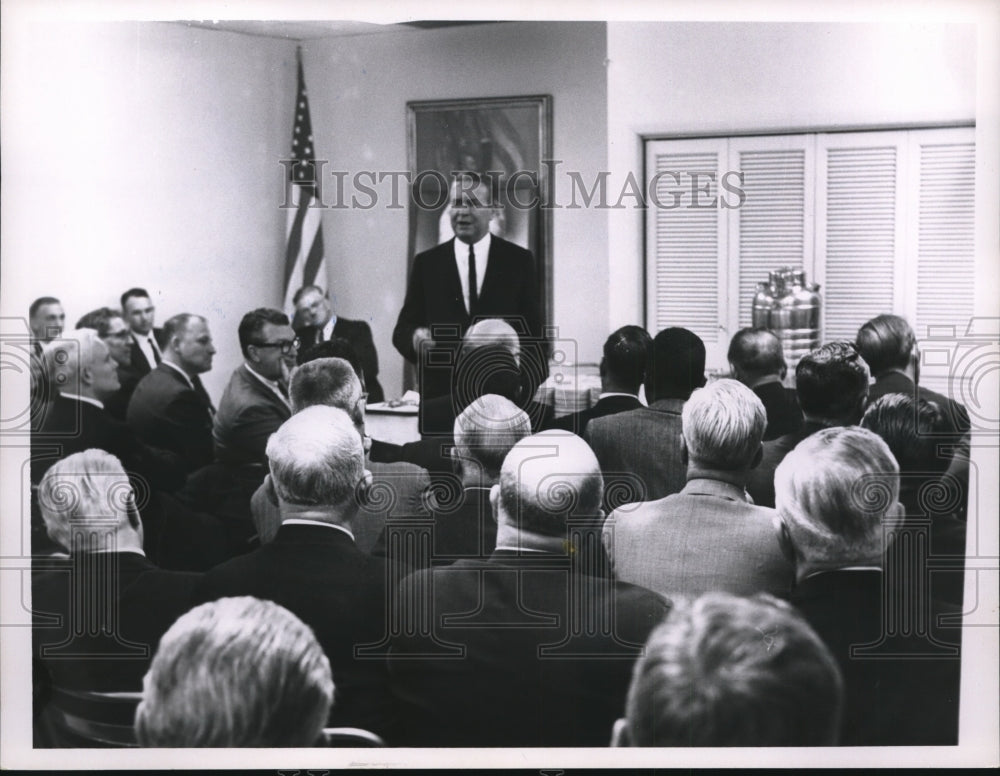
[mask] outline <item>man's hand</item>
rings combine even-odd
[[[415,329],[412,338],[412,344],[415,353],[419,354],[422,343],[427,343],[427,347],[432,347],[436,344],[431,335],[431,330],[427,327],[420,327]]]

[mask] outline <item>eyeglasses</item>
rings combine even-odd
[[[271,348],[276,347],[281,349],[282,354],[290,354],[293,350],[297,350],[300,346],[301,342],[299,338],[294,338],[296,339],[272,343],[253,343],[256,347],[263,348]]]

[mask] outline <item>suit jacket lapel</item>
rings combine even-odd
[[[455,300],[456,317],[463,320],[463,332],[472,320],[464,302],[464,290],[461,285],[461,281],[456,264],[455,251],[455,243],[458,238],[453,238],[449,242],[444,244],[444,250],[441,255],[441,259],[444,264],[438,276],[445,280],[446,286],[446,293]],[[482,306],[482,294],[480,294],[480,306]],[[483,288],[487,287],[484,280]]]

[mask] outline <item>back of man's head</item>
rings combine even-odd
[[[349,414],[356,423],[363,422],[364,409],[360,402],[362,395],[362,387],[357,374],[349,362],[341,358],[318,358],[303,364],[293,371],[289,386],[289,396],[293,412],[299,412],[308,407],[315,406],[327,406],[340,408]]]
[[[734,377],[750,387],[765,378],[774,376],[783,379],[787,370],[781,340],[771,330],[747,327],[740,330],[732,338],[728,351],[727,357],[732,369]]]
[[[81,395],[90,395],[83,379],[85,370],[89,369],[107,350],[107,346],[94,328],[78,328],[66,336],[48,343],[44,348],[42,356],[45,372],[50,384],[59,392]]]
[[[455,448],[453,453],[466,469],[471,464],[477,467],[491,484],[498,481],[503,461],[514,445],[531,433],[530,421],[526,413],[506,398],[495,394],[487,394],[472,401],[455,420],[454,427]]]
[[[725,471],[747,471],[755,465],[767,423],[766,411],[760,399],[748,388],[736,380],[720,379],[694,391],[684,406],[682,413],[682,430],[691,468]]]
[[[615,725],[615,744],[647,747],[716,746],[816,746],[836,744],[843,693],[839,667],[821,640],[790,606],[767,595],[744,599],[722,592],[708,593],[693,601],[678,600],[665,621],[650,634],[643,655],[635,665],[626,704],[626,717]]]
[[[49,537],[72,554],[86,552],[142,548],[142,530],[130,482],[119,460],[107,451],[93,448],[69,456],[53,464],[43,476],[38,489],[38,505]]]
[[[601,367],[602,384],[605,389],[637,394],[644,380],[647,361],[653,339],[644,328],[634,325],[627,325],[618,329],[609,336],[603,345],[603,357]]]
[[[799,575],[807,567],[812,570],[826,570],[855,565],[881,566],[885,534],[894,527],[900,515],[898,466],[885,442],[871,431],[858,427],[835,427],[821,430],[805,438],[780,463],[775,473],[775,494],[777,511],[795,551]]]
[[[349,362],[363,382],[362,368],[357,351],[352,342],[344,337],[335,336],[314,344],[309,347],[299,351],[297,358],[298,366],[322,358],[340,358]]]
[[[870,374],[868,365],[851,342],[837,341],[828,343],[804,356],[796,366],[796,391],[801,409],[806,419],[830,425],[853,425],[859,421],[863,412],[868,392]]]
[[[645,389],[647,400],[651,402],[669,398],[686,400],[694,389],[705,385],[706,379],[704,374],[706,354],[704,343],[696,334],[684,328],[675,327],[662,330],[654,338],[647,363]]]
[[[334,689],[330,665],[312,630],[290,611],[275,603],[250,597],[232,597],[199,605],[180,617],[163,636],[144,680],[143,697],[136,711],[135,728],[138,742],[145,747],[304,747],[316,745],[332,704]]]
[[[868,321],[859,329],[856,340],[858,350],[868,365],[874,377],[894,369],[904,370],[909,366],[916,342],[914,331],[905,319],[897,315],[883,314]]]
[[[355,501],[355,493],[364,476],[364,454],[361,435],[350,417],[342,409],[318,405],[306,408],[292,415],[269,439],[266,450],[272,479],[279,501],[295,506],[323,507],[341,511],[348,510]]]
[[[501,319],[484,319],[475,323],[466,331],[461,348],[463,352],[481,347],[493,345],[504,345],[514,354],[515,358],[519,358],[520,352],[520,341],[516,330],[508,323]]]
[[[569,522],[578,519],[590,521],[602,515],[603,480],[598,462],[590,447],[579,437],[559,431],[547,431],[521,439],[507,455],[501,467],[498,496],[504,521],[520,533],[565,539]]]

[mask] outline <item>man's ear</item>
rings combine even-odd
[[[79,380],[82,385],[91,386],[93,381],[93,372],[92,367],[88,365],[83,365],[79,371]]]
[[[370,503],[370,490],[373,485],[373,474],[367,469],[364,468],[362,478],[356,489],[357,497],[357,501],[360,506],[365,507]]]
[[[625,718],[618,718],[614,723],[612,732],[611,747],[619,748],[632,746],[629,732],[628,723]]]
[[[785,522],[779,516],[778,521],[778,538],[779,546],[785,558],[792,564],[796,565],[796,554],[794,544],[791,539],[791,535]]]
[[[500,493],[500,488],[499,484],[494,484],[490,490],[490,501],[493,518],[495,523],[500,524],[499,515]]]
[[[763,444],[759,444],[751,463],[749,468],[753,469],[757,468],[760,464],[762,460],[763,452]]]

